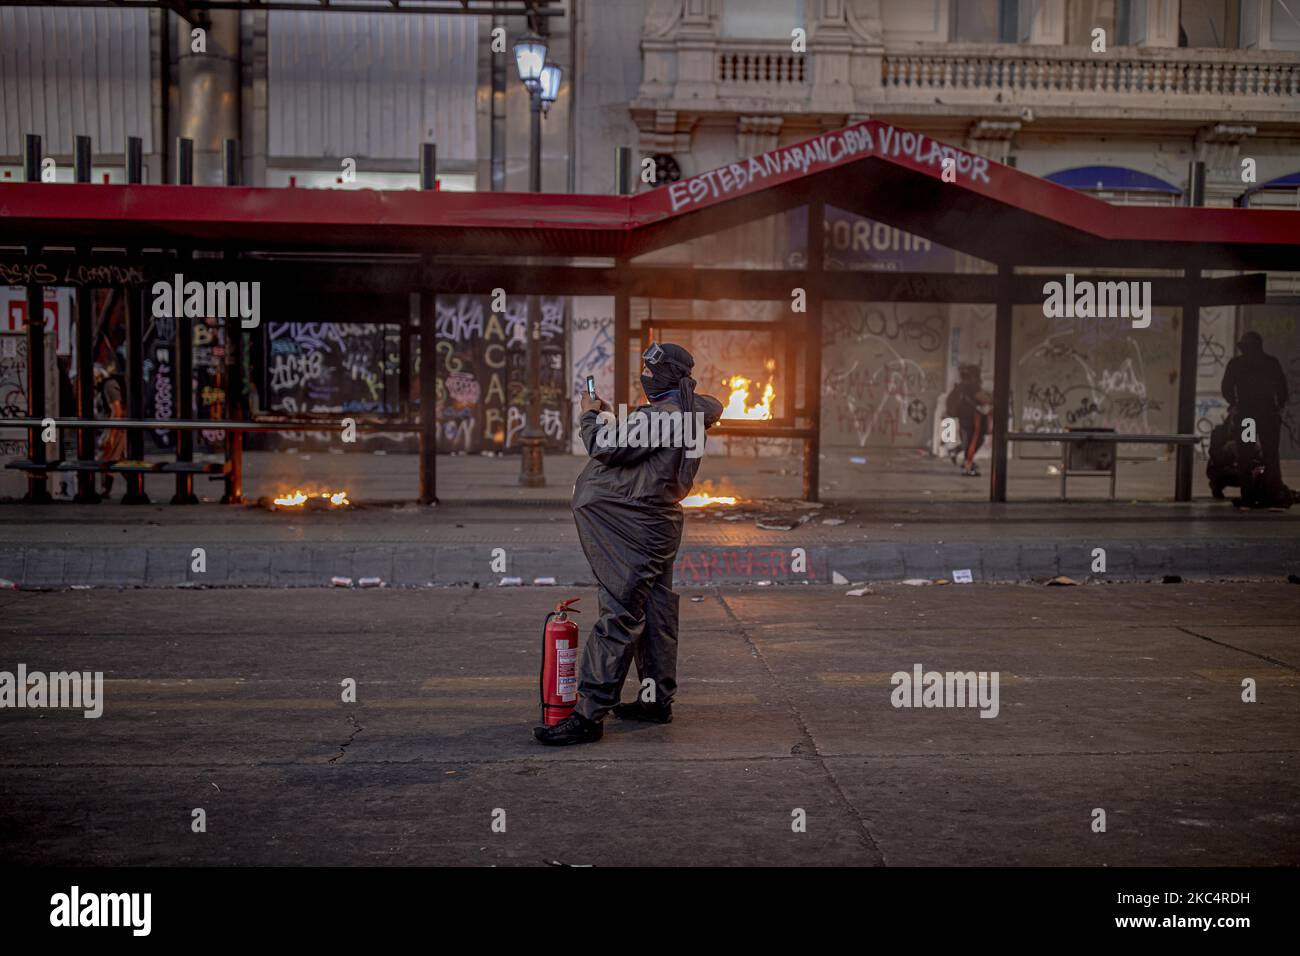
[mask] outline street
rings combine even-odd
[[[188,864],[733,865],[1297,865],[1300,851],[1300,587],[1279,583],[908,586],[884,583],[858,598],[830,585],[682,589],[681,685],[671,726],[631,725],[609,718],[601,743],[551,750],[534,743],[541,620],[555,601],[579,595],[583,634],[595,615],[595,591],[586,588],[236,589],[0,591],[0,671],[103,671],[103,717],[85,720],[80,710],[0,709],[0,859],[13,863],[124,865]],[[997,673],[998,708],[985,719],[977,707],[894,707],[891,674],[922,670]],[[1256,702],[1242,702],[1246,678],[1254,682]]]

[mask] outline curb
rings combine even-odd
[[[1087,544],[1030,542],[919,544],[887,543],[778,548],[771,545],[685,546],[679,553],[673,576],[677,586],[756,584],[831,584],[836,572],[848,581],[880,582],[953,577],[955,570],[970,570],[974,582],[1023,582],[1065,575],[1078,580],[1146,581],[1174,574],[1188,579],[1282,577],[1300,570],[1300,539],[1180,540],[1105,540]],[[179,546],[84,547],[32,546],[0,551],[0,578],[20,588],[124,587],[330,587],[332,579],[378,578],[389,588],[462,585],[495,586],[508,577],[527,583],[543,578],[565,587],[595,583],[580,549],[529,546],[507,551],[507,571],[493,571],[493,548],[483,545],[287,544],[273,543],[206,546],[206,571],[192,571],[192,548]],[[1099,547],[1105,550],[1106,573],[1093,574],[1093,550]]]

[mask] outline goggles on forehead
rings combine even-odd
[[[644,363],[648,366],[652,366],[659,363],[664,357],[664,350],[657,343],[651,342],[649,346],[642,356]]]

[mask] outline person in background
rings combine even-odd
[[[1236,344],[1240,354],[1229,360],[1222,382],[1222,393],[1230,408],[1230,415],[1236,426],[1237,454],[1242,493],[1236,504],[1247,507],[1290,507],[1292,495],[1281,479],[1280,446],[1282,411],[1289,398],[1287,378],[1278,359],[1264,352],[1262,336],[1258,332],[1247,331]],[[1254,420],[1256,441],[1252,443],[1241,440],[1246,418]],[[1253,458],[1257,451],[1262,459],[1263,473],[1259,481],[1253,478]]]
[[[96,363],[93,370],[95,390],[95,417],[101,420],[126,418],[126,411],[122,387],[115,374],[115,361],[110,357],[102,363]],[[123,460],[126,455],[125,429],[101,429],[98,441],[98,459],[104,462],[115,462]],[[104,473],[101,494],[105,498],[110,498],[114,479],[113,473]]]
[[[959,381],[946,398],[945,414],[958,422],[962,442],[961,465],[963,476],[978,476],[979,472],[975,465],[975,456],[991,431],[991,415],[988,407],[992,404],[992,396],[982,389],[980,368],[978,364],[959,365]]]

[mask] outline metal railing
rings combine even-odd
[[[780,46],[766,45],[749,48],[729,44],[726,48],[718,52],[716,62],[717,67],[716,76],[719,84],[737,86],[759,86],[788,90],[806,83],[808,74],[805,55],[791,52],[788,45]]]
[[[351,428],[358,432],[414,433],[420,430],[419,422],[370,422],[354,421],[350,426],[332,418],[327,420],[266,418],[253,421],[219,420],[52,418],[48,420],[29,418],[2,418],[0,428],[40,429],[52,421],[56,428],[91,428],[98,430],[131,429],[183,431],[289,432],[306,431],[344,431]]]
[[[1120,48],[1106,54],[1090,54],[1078,48],[1012,45],[981,46],[966,50],[947,44],[901,52],[886,52],[882,62],[882,84],[892,95],[911,91],[928,94],[938,90],[1043,94],[1132,95],[1250,97],[1270,100],[1269,108],[1300,109],[1300,64],[1293,55],[1264,51]]]
[[[42,476],[60,472],[86,472],[123,473],[138,480],[145,474],[206,475],[226,483],[222,503],[238,504],[243,502],[243,472],[242,434],[248,432],[294,433],[321,432],[416,433],[422,430],[419,422],[357,420],[348,418],[314,419],[265,418],[250,421],[224,420],[45,418],[20,417],[0,419],[0,428],[28,429],[29,442],[36,442],[39,433],[52,424],[57,429],[74,429],[82,440],[78,447],[93,447],[96,431],[118,429],[135,431],[216,432],[225,433],[224,462],[193,462],[186,457],[178,441],[173,461],[148,461],[132,458],[105,460],[86,457],[47,460],[29,447],[29,458],[6,463],[6,469]],[[142,504],[150,501],[143,487],[129,484],[123,503]],[[172,504],[196,503],[194,496],[179,491]],[[81,490],[79,500],[95,501],[99,498],[91,491]],[[39,444],[59,444],[57,437],[53,442]]]

